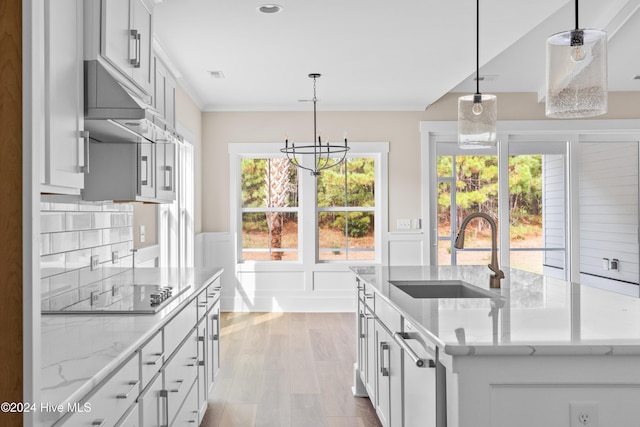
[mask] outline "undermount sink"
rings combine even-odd
[[[388,281],[393,285],[402,291],[414,298],[496,298],[500,297],[499,295],[470,284],[460,280],[413,280],[409,281]]]

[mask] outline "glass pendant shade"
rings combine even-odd
[[[474,95],[466,95],[458,98],[458,143],[460,148],[468,149],[479,148],[495,147],[497,140],[496,130],[497,110],[497,99],[495,95],[485,94],[479,95],[482,102],[474,102],[474,98],[477,101],[478,94]]]
[[[589,29],[580,29],[559,33],[551,36],[547,39],[546,100],[546,116],[553,118],[580,118],[597,116],[607,112],[607,39],[605,31]]]

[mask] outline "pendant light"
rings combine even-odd
[[[597,116],[607,112],[607,47],[606,32],[601,30],[585,29],[580,29],[578,22],[578,0],[575,0],[575,29],[555,34],[547,38],[546,99],[546,116],[553,118],[581,118]]]
[[[476,0],[476,94],[458,97],[458,142],[460,148],[469,149],[478,148],[495,147],[497,140],[496,131],[497,109],[497,99],[495,95],[485,94],[481,94],[479,90],[479,84],[480,80],[479,71],[479,0]]]
[[[322,75],[317,73],[308,74],[308,77],[313,79],[313,116],[314,136],[311,144],[296,145],[293,142],[289,143],[288,136],[285,140],[285,148],[279,150],[286,155],[292,165],[310,171],[312,176],[319,176],[321,171],[340,164],[345,160],[346,155],[350,148],[347,144],[347,139],[345,134],[344,144],[336,144],[328,142],[322,143],[321,137],[317,129],[317,113],[316,80]]]

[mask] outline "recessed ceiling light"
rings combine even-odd
[[[221,71],[208,71],[209,74],[211,78],[220,79],[221,79],[225,78],[224,73]]]
[[[263,4],[256,9],[261,12],[267,14],[271,14],[280,12],[282,10],[282,6],[275,4]]]
[[[636,75],[632,78],[635,80],[640,80],[640,74]]]

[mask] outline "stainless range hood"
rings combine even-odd
[[[85,129],[89,131],[90,138],[102,142],[127,142],[131,143],[164,141],[168,140],[164,121],[148,102],[140,98],[121,83],[97,60],[84,62],[85,80]]]

